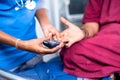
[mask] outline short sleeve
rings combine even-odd
[[[86,6],[83,19],[82,21],[83,23],[90,22],[99,22],[100,21],[100,17],[102,5],[102,0],[89,0]]]
[[[47,10],[47,6],[45,0],[39,0],[39,1],[37,5],[37,9],[46,8]]]

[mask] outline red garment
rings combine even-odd
[[[104,77],[109,75],[114,72],[120,72],[120,0],[89,0],[89,1],[86,8],[84,17],[83,21],[84,23],[89,22],[96,22],[100,23],[100,30],[95,36],[91,38],[85,39],[76,43],[69,48],[63,48],[60,54],[64,64],[64,71],[68,72],[70,74],[80,77],[91,78],[95,78]]]

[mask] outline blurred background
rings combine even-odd
[[[65,26],[60,23],[60,17],[64,17],[71,22],[79,26],[83,25],[82,24],[81,21],[83,17],[84,13],[84,11],[86,4],[88,0],[45,0],[48,11],[48,14],[50,19],[52,23],[59,31],[63,31],[65,28]],[[57,56],[59,56],[59,51],[54,54],[45,55],[43,58],[44,58],[44,61],[47,61]],[[36,24],[36,28],[37,34],[39,38],[42,37],[44,37],[43,33],[38,22]]]

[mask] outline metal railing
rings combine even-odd
[[[1,80],[2,77],[2,80],[29,80],[27,79],[26,79],[13,73],[9,71],[6,71],[2,69],[0,69],[0,80]]]

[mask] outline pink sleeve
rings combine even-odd
[[[83,21],[83,23],[90,22],[99,22],[100,18],[101,10],[103,0],[89,0],[86,6],[84,15],[82,23]]]

